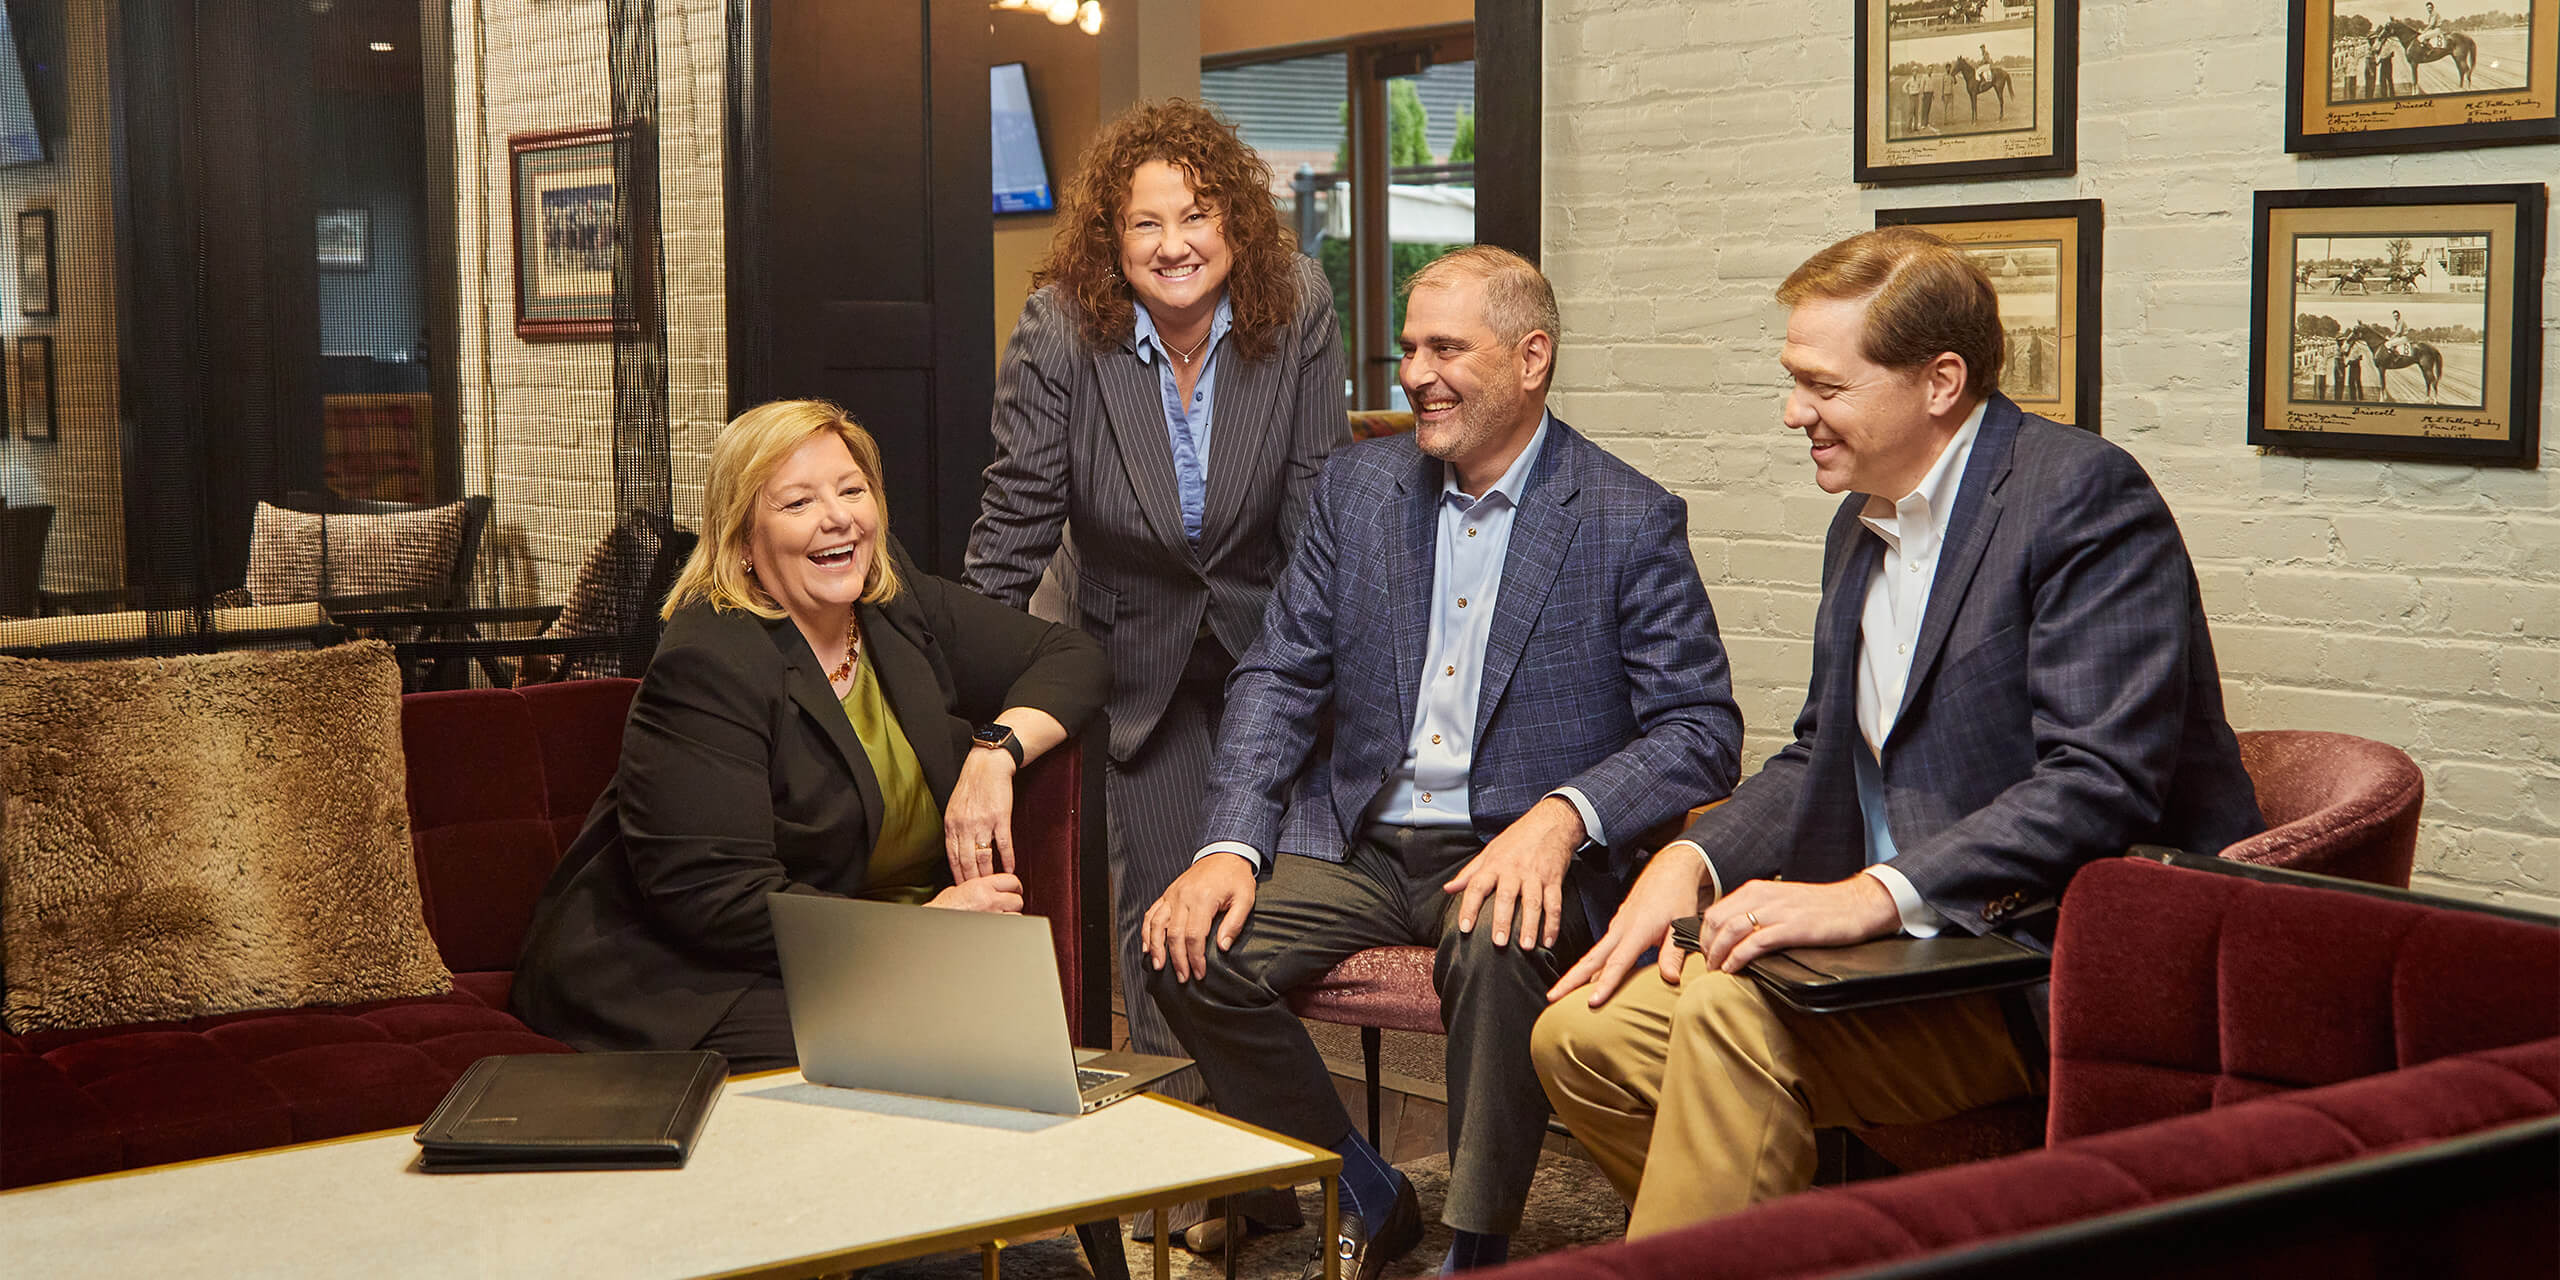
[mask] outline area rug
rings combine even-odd
[[[1584,1157],[1542,1153],[1525,1212],[1523,1230],[1514,1237],[1513,1260],[1621,1239],[1625,1225],[1625,1207],[1600,1171]],[[1449,1177],[1445,1153],[1398,1165],[1416,1185],[1428,1229],[1420,1247],[1384,1272],[1390,1278],[1433,1276],[1450,1245],[1450,1230],[1438,1221]],[[1250,1239],[1239,1259],[1239,1280],[1295,1280],[1316,1254],[1321,1231],[1314,1226]],[[1072,1233],[1005,1247],[1000,1254],[1001,1274],[1008,1280],[1076,1280],[1091,1273]],[[976,1280],[982,1274],[980,1256],[973,1251],[938,1255],[872,1268],[860,1273],[867,1280]],[[1177,1248],[1172,1253],[1172,1275],[1183,1280],[1220,1280],[1224,1274],[1222,1258],[1195,1256]],[[1150,1275],[1152,1245],[1123,1240],[1132,1276]],[[1317,1187],[1301,1188],[1300,1201],[1310,1223],[1319,1223],[1322,1205]]]
[[[424,924],[408,834],[398,672],[387,645],[371,642],[315,651],[234,653],[107,662],[0,661],[0,1007],[12,1032],[102,1026],[441,993],[451,982]]]

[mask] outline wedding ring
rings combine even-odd
[[[973,847],[980,849],[992,848],[990,841],[978,841]]]
[[[1756,913],[1750,912],[1746,912],[1746,919],[1752,930],[1756,931],[1761,925],[1757,918]]]

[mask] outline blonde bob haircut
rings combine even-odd
[[[749,612],[766,619],[782,618],[785,612],[743,567],[760,493],[782,462],[814,436],[832,433],[843,441],[871,485],[879,522],[861,602],[879,604],[895,598],[902,585],[887,550],[890,511],[880,483],[881,457],[874,438],[841,408],[823,400],[784,400],[753,407],[726,425],[714,441],[703,497],[700,540],[673,586],[661,611],[664,618],[695,602]]]

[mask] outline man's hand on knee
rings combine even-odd
[[[1698,912],[1698,901],[1707,876],[1704,855],[1696,844],[1683,840],[1667,846],[1652,856],[1612,919],[1606,933],[1546,994],[1551,1004],[1588,983],[1588,1005],[1597,1008],[1617,990],[1647,948],[1659,947],[1658,965],[1665,981],[1676,985],[1680,981],[1681,954],[1671,943],[1671,922]]]
[[[1169,963],[1178,982],[1206,975],[1207,939],[1214,928],[1218,950],[1228,950],[1240,933],[1256,898],[1256,872],[1246,858],[1222,851],[1196,860],[1147,910],[1142,921],[1142,945],[1153,967],[1162,971]]]
[[[1706,963],[1735,974],[1761,955],[1791,947],[1848,945],[1896,933],[1902,924],[1891,892],[1873,876],[1858,874],[1830,884],[1810,884],[1770,880],[1750,880],[1724,896],[1701,916],[1700,938]]]
[[[1569,801],[1553,796],[1541,800],[1491,841],[1443,888],[1463,895],[1459,909],[1459,931],[1470,934],[1488,907],[1493,941],[1499,947],[1516,937],[1523,948],[1554,946],[1563,917],[1562,886],[1573,855],[1586,837],[1581,817]]]

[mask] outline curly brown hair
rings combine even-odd
[[[1075,175],[1066,183],[1057,228],[1047,256],[1033,276],[1034,288],[1052,284],[1075,308],[1083,338],[1097,348],[1123,341],[1134,331],[1133,292],[1118,270],[1121,249],[1117,223],[1127,203],[1135,171],[1148,161],[1163,161],[1182,171],[1198,200],[1216,211],[1233,261],[1226,287],[1234,322],[1227,339],[1245,360],[1266,356],[1299,304],[1294,278],[1295,237],[1284,230],[1271,192],[1270,168],[1239,136],[1235,128],[1204,105],[1178,98],[1136,105],[1101,129],[1082,154]]]

